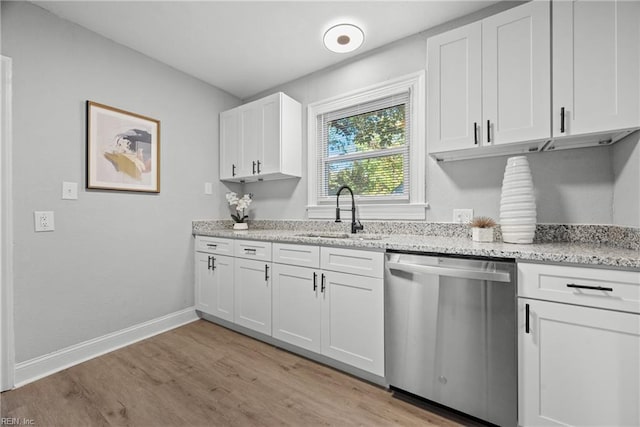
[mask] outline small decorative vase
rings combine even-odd
[[[248,228],[248,224],[244,222],[240,223],[234,223],[233,228],[235,230],[247,230]]]
[[[533,242],[536,226],[536,208],[533,183],[528,162],[526,156],[517,156],[508,159],[505,170],[502,188],[500,207],[500,224],[504,243],[510,243],[529,244]]]
[[[476,242],[494,242],[494,228],[486,228],[472,227],[472,240]]]

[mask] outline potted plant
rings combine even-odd
[[[496,223],[492,218],[488,217],[475,217],[470,221],[469,225],[472,229],[472,240],[478,242],[494,242],[494,230]]]
[[[248,230],[248,225],[246,221],[249,217],[245,213],[251,203],[252,199],[252,194],[250,193],[246,194],[239,198],[235,192],[230,192],[226,194],[226,198],[230,206],[235,206],[236,214],[231,214],[231,218],[234,220],[234,224],[233,228],[236,230]]]

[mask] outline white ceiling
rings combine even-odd
[[[37,5],[61,17],[77,23],[104,36],[220,88],[242,99],[394,41],[481,9],[497,2],[480,0],[415,1],[36,1]],[[344,22],[353,22],[365,31],[364,47],[351,54],[339,54],[328,51],[322,44],[322,35],[330,26]]]

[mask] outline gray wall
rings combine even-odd
[[[613,183],[614,179],[610,150],[607,146],[528,155],[536,191],[538,207],[538,223],[575,223],[612,224]],[[306,108],[308,104],[389,79],[418,71],[426,67],[426,39],[432,35],[470,22],[504,9],[506,5],[494,7],[359,56],[352,60],[272,89],[254,98],[277,91],[283,91],[303,104],[303,119],[306,125]],[[440,163],[428,158],[426,179],[427,197],[430,207],[427,213],[427,220],[437,222],[451,222],[453,208],[473,208],[476,215],[485,215],[498,218],[501,184],[507,157]],[[247,184],[244,191],[253,192],[256,198],[252,210],[253,217],[260,219],[306,219],[307,191],[307,137],[303,132],[303,177],[299,180],[281,181]]]
[[[193,219],[227,217],[222,195],[226,189],[218,182],[218,113],[239,104],[239,100],[213,87],[57,17],[29,3],[2,2],[2,54],[13,58],[13,154],[15,310],[16,361],[21,362],[62,348],[180,310],[193,305],[193,247],[190,224]],[[85,184],[85,103],[87,99],[146,115],[161,120],[161,194],[81,191],[77,201],[61,201],[61,181],[77,181],[81,190]],[[55,210],[55,232],[35,233],[33,229],[33,210]],[[214,182],[214,196],[203,195],[205,181]]]
[[[614,203],[613,220],[614,224],[627,226],[640,227],[640,130],[612,146],[615,177],[614,188]]]

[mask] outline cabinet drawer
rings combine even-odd
[[[289,244],[273,243],[273,262],[282,264],[286,264],[314,268],[319,268],[320,252],[320,248],[316,246]]]
[[[204,236],[196,236],[196,241],[195,245],[196,251],[224,255],[233,255],[234,251],[233,246],[234,239],[229,239],[212,237]]]
[[[553,265],[518,263],[518,292],[519,296],[601,308],[640,313],[640,272]]]
[[[266,261],[271,261],[272,251],[272,242],[241,240],[235,240],[234,253],[235,257]]]
[[[321,247],[321,268],[326,270],[383,278],[384,255],[380,252],[358,250],[337,248]]]

